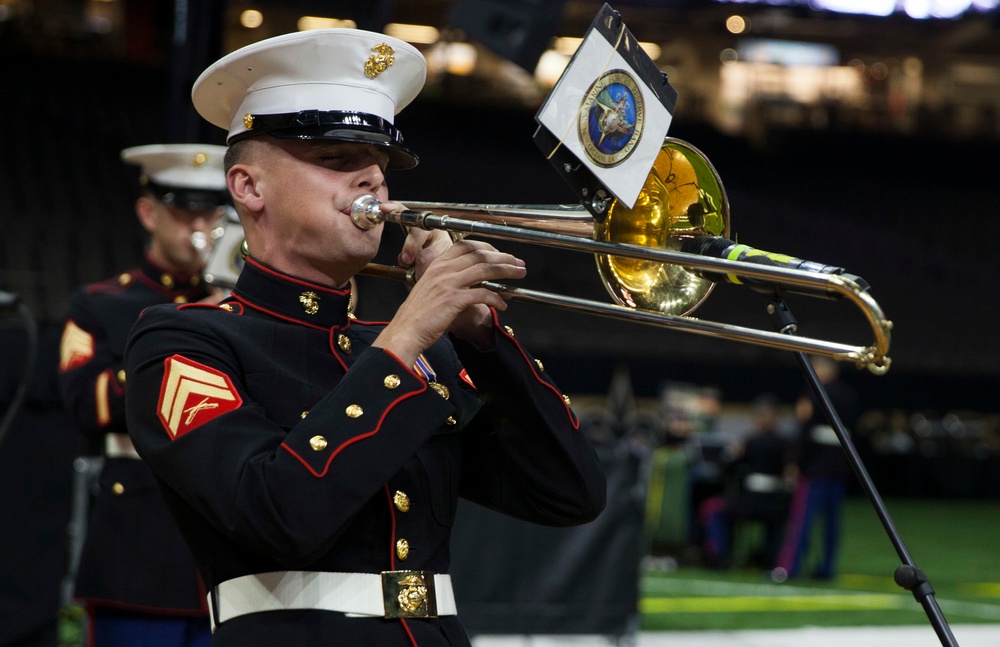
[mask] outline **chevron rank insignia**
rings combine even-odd
[[[94,356],[95,345],[93,336],[69,319],[65,325],[60,344],[60,371],[65,372],[87,363]]]
[[[165,360],[165,373],[162,381],[158,409],[158,415],[170,437],[175,439],[183,435],[222,414],[237,408],[242,404],[242,400],[228,376],[217,370],[193,361],[179,355],[175,355]]]

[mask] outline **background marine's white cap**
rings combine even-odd
[[[320,29],[281,35],[246,46],[222,58],[205,70],[193,84],[192,98],[195,108],[207,121],[228,131],[227,144],[263,133],[282,138],[315,139],[362,142],[387,148],[392,156],[390,166],[394,168],[412,168],[418,159],[403,143],[401,136],[393,124],[394,117],[420,93],[426,77],[426,62],[421,53],[409,43],[382,34],[352,29]]]
[[[225,146],[196,144],[156,144],[127,148],[121,151],[121,159],[126,163],[138,165],[141,171],[140,184],[166,204],[192,210],[210,210],[227,203],[229,198],[224,167]]]

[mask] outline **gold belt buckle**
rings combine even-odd
[[[385,618],[422,618],[437,617],[436,594],[433,573],[428,571],[399,570],[381,572]]]

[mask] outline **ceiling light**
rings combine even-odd
[[[348,19],[341,20],[341,19],[328,18],[313,16],[301,16],[297,22],[297,27],[299,31],[305,31],[326,28],[344,28],[353,29],[358,27],[355,21]]]
[[[431,26],[397,23],[390,23],[385,26],[384,33],[388,35],[410,43],[425,44],[432,44],[438,41],[439,37],[439,30]]]

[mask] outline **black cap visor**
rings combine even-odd
[[[230,138],[229,145],[251,136],[265,133],[278,138],[289,139],[341,141],[347,143],[362,143],[386,149],[390,156],[388,169],[405,170],[415,167],[419,161],[418,156],[403,144],[402,133],[383,118],[368,113],[341,111],[326,111],[308,110],[295,113],[264,115],[252,115],[252,126],[246,131]]]
[[[230,203],[230,196],[227,190],[196,189],[181,187],[175,187],[159,184],[148,180],[143,187],[154,195],[157,199],[169,206],[192,211],[212,211]]]

